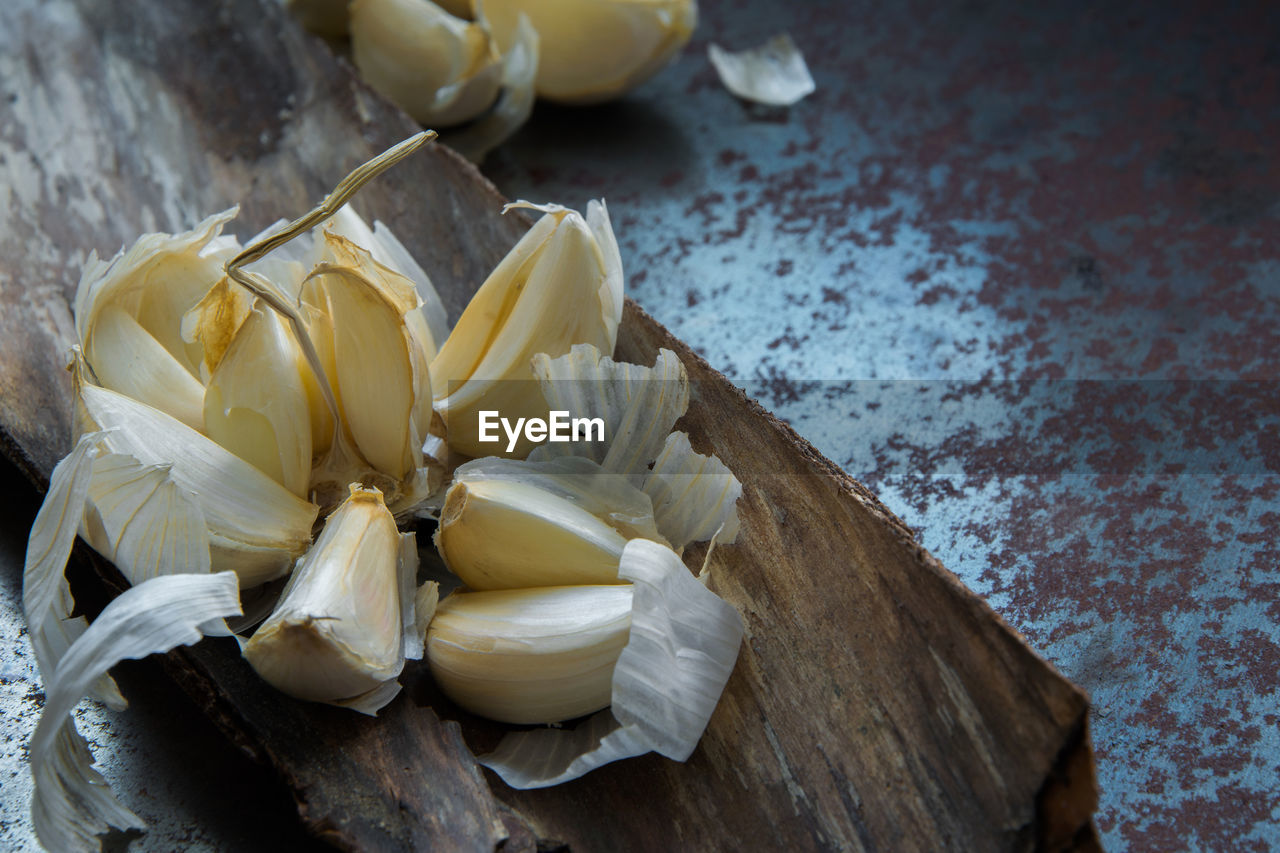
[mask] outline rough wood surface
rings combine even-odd
[[[1069,849],[1092,844],[1093,767],[1086,726],[1087,700],[915,543],[909,530],[860,486],[716,373],[633,304],[628,305],[617,354],[648,361],[660,345],[677,350],[694,380],[694,403],[684,422],[699,449],[715,449],[744,479],[744,537],[714,554],[713,588],[743,612],[748,632],[736,670],[700,747],[685,765],[652,756],[611,765],[573,783],[542,791],[515,792],[472,762],[469,749],[493,743],[498,729],[459,711],[438,695],[422,667],[410,671],[407,693],[376,720],[286,699],[260,683],[226,641],[171,654],[167,667],[238,746],[268,762],[293,787],[303,818],[319,835],[346,849],[520,849],[559,840],[574,849]],[[145,230],[180,230],[213,211],[241,202],[240,236],[306,209],[351,167],[417,129],[351,77],[320,43],[303,34],[268,0],[140,2],[133,0],[18,0],[0,9],[0,188],[0,447],[39,483],[69,446],[70,385],[62,368],[74,334],[68,303],[88,251],[110,254]],[[407,162],[360,195],[358,210],[389,222],[434,278],[454,318],[477,283],[520,234],[523,219],[498,216],[501,199],[474,169],[438,145]]]

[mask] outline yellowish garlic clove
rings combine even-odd
[[[402,596],[401,537],[379,491],[352,485],[348,499],[329,517],[320,536],[299,562],[275,610],[243,648],[246,659],[263,678],[283,692],[300,699],[323,702],[348,702],[376,690],[399,674],[404,664],[404,627],[402,623]]]
[[[538,96],[563,103],[586,104],[611,100],[639,84],[665,66],[688,41],[696,25],[697,12],[695,0],[483,0],[483,13],[503,54],[514,43],[519,14],[527,15],[539,37],[541,58],[537,72],[536,89]]]
[[[471,589],[480,590],[575,584],[616,584],[618,564],[627,539],[613,527],[571,501],[527,483],[498,480],[481,480],[469,483],[457,481],[448,491],[435,541],[447,567]]]
[[[304,375],[311,373],[296,341],[280,317],[265,305],[257,305],[246,318],[209,381],[204,396],[204,420],[206,433],[215,441],[265,473],[300,497],[307,497],[312,467],[312,441],[311,412]]]
[[[88,378],[83,361],[78,357],[74,365],[76,438],[90,432],[104,432],[102,443],[107,452],[134,458],[140,465],[163,468],[184,495],[194,501],[206,526],[212,570],[233,570],[245,589],[286,574],[296,558],[304,552],[311,541],[311,532],[319,507],[296,496],[266,474],[202,434],[161,411],[112,390],[95,386]]]
[[[190,231],[178,234],[148,233],[105,263],[92,255],[84,268],[75,299],[76,329],[86,361],[103,386],[136,398],[167,412],[197,430],[201,427],[197,404],[202,354],[200,345],[182,340],[182,319],[222,277],[221,263],[235,250],[234,239],[219,236],[222,228],[236,213],[234,209],[207,218]]]
[[[502,62],[485,26],[456,17],[428,0],[354,0],[349,10],[353,60],[367,82],[424,125],[446,127],[470,121],[493,105],[502,83]]]
[[[330,261],[320,264],[301,286],[301,297],[308,333],[318,352],[328,384],[333,389],[342,423],[342,431],[326,449],[312,476],[312,487],[323,493],[350,482],[373,480],[397,498],[425,466],[422,449],[433,420],[429,359],[433,346],[413,283],[373,261],[368,253],[341,237],[325,233]],[[313,396],[313,418],[320,419],[324,406]]]
[[[504,443],[479,441],[479,412],[492,409],[513,423],[519,418],[546,418],[549,410],[533,374],[531,360],[535,354],[564,355],[574,344],[589,343],[606,354],[613,351],[622,309],[623,276],[620,255],[604,204],[592,201],[586,217],[563,207],[520,205],[543,211],[544,215],[497,266],[472,299],[430,366],[436,406],[447,426],[450,448],[468,456],[498,455],[523,458],[534,446],[523,436],[510,452]]]
[[[629,584],[605,586],[565,586],[530,589],[453,593],[439,604],[427,634],[427,655],[435,680],[453,701],[470,711],[501,722],[524,724],[559,722],[596,711],[610,704],[614,666],[627,642],[631,622],[632,588]]]

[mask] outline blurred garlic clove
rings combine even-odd
[[[399,675],[404,665],[405,608],[413,608],[412,585],[408,585],[409,597],[406,602],[403,580],[409,569],[403,562],[402,539],[379,491],[352,485],[347,499],[330,516],[315,543],[300,560],[274,612],[244,645],[244,656],[261,677],[285,693],[304,700],[343,704],[370,713],[377,711],[352,700],[374,692],[389,701],[384,684]]]
[[[569,352],[574,344],[589,343],[605,354],[613,353],[622,307],[623,276],[620,255],[604,204],[592,201],[586,217],[560,206],[513,205],[544,211],[544,215],[497,266],[472,299],[430,366],[436,406],[447,426],[449,445],[453,450],[474,457],[496,455],[524,458],[534,446],[524,436],[509,453],[505,443],[479,441],[479,411],[492,410],[514,423],[517,418],[546,418],[549,410],[532,372],[532,356],[543,352],[554,358]]]
[[[486,111],[496,100],[502,79],[501,58],[483,25],[457,18],[428,0],[354,0],[349,8],[353,60],[367,82],[425,126],[444,127],[464,123]]]
[[[508,0],[483,0],[483,12],[501,52],[507,52],[515,40],[518,16],[526,13],[539,36],[541,58],[538,66],[536,87],[538,96],[563,103],[586,104],[603,102],[624,94],[663,68],[688,41],[696,25],[697,12],[695,0]]]
[[[312,467],[312,441],[311,412],[304,375],[310,372],[300,348],[281,318],[266,305],[258,304],[244,320],[208,383],[204,397],[205,434],[300,497],[307,497]]]
[[[207,218],[190,231],[178,234],[150,233],[105,262],[91,254],[82,274],[75,299],[76,330],[87,362],[102,385],[164,410],[193,428],[200,429],[197,400],[202,354],[200,344],[184,341],[181,334],[182,319],[223,276],[222,263],[234,252],[235,242],[219,236],[223,226],[236,215],[236,208]]]
[[[606,586],[566,586],[479,592],[455,592],[440,602],[427,634],[427,655],[434,678],[448,696],[463,708],[497,721],[521,724],[557,722],[597,711],[610,703],[613,669],[627,641],[631,618],[632,588],[629,584]]]

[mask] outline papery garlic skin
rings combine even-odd
[[[479,441],[478,419],[480,410],[496,410],[513,422],[519,417],[547,418],[548,408],[535,380],[530,362],[535,354],[545,353],[554,358],[568,352],[574,344],[590,343],[603,353],[612,353],[622,312],[623,275],[620,255],[604,204],[592,201],[585,218],[578,212],[556,206],[517,205],[543,211],[544,215],[497,266],[472,299],[430,366],[436,409],[445,420],[451,449],[472,457],[496,455],[524,458],[534,446],[524,436],[510,453],[504,444]]]
[[[349,10],[353,60],[366,81],[420,123],[441,128],[469,121],[487,110],[497,98],[502,76],[501,58],[484,26],[457,18],[428,0],[354,0]]]
[[[404,664],[402,606],[412,606],[401,601],[401,538],[379,491],[352,486],[347,500],[329,518],[320,536],[299,562],[274,612],[244,646],[244,656],[262,677],[283,692],[300,699],[324,702],[351,700],[376,689],[399,674]]]
[[[452,700],[468,710],[497,721],[521,724],[558,722],[593,712],[609,705],[614,665],[627,642],[633,589],[628,585],[608,586],[566,586],[535,589],[454,593],[440,602],[427,636],[427,655],[435,680]]]
[[[695,0],[483,0],[483,11],[501,51],[505,53],[513,42],[519,14],[527,14],[540,39],[541,58],[537,74],[536,89],[539,97],[567,104],[592,104],[614,99],[648,79],[668,63],[688,41],[696,25],[697,12]]]
[[[219,236],[224,225],[236,215],[235,208],[207,218],[190,231],[177,234],[147,233],[105,263],[91,254],[82,273],[74,303],[77,334],[86,359],[101,384],[168,413],[195,429],[202,428],[201,345],[183,340],[181,333],[182,319],[223,276],[222,265],[234,252],[235,243]]]

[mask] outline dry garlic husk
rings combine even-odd
[[[597,711],[610,703],[613,667],[627,641],[632,603],[631,585],[607,586],[570,586],[454,593],[440,603],[427,634],[427,655],[435,680],[452,700],[470,711],[498,721],[520,724],[557,722]]]
[[[734,666],[744,629],[738,612],[695,579],[674,552],[658,543],[638,538],[628,543],[622,556],[619,575],[633,585],[598,589],[631,590],[630,626],[626,642],[612,668],[609,706],[574,728],[539,729],[508,734],[495,751],[479,759],[515,788],[533,788],[560,784],[613,761],[653,751],[683,762],[699,741]],[[498,670],[506,663],[496,660],[486,668],[487,658],[479,657],[475,666],[480,684],[487,684],[483,673]],[[430,638],[428,655],[435,673],[435,651]],[[440,605],[442,614],[448,608],[450,598]],[[539,666],[531,663],[527,668],[536,672]]]
[[[467,456],[502,455],[524,458],[534,446],[523,438],[510,454],[504,445],[478,441],[478,417],[480,410],[495,410],[507,418],[546,417],[549,410],[532,374],[531,358],[541,352],[555,357],[569,352],[573,344],[590,343],[606,353],[613,351],[622,309],[623,276],[620,256],[604,204],[592,201],[585,218],[574,211],[553,205],[536,206],[521,202],[516,205],[543,211],[544,215],[501,262],[476,293],[432,363],[431,374],[437,409],[445,420],[450,448]]]
[[[421,124],[444,128],[474,119],[495,103],[502,81],[502,60],[484,25],[459,19],[428,0],[354,0],[350,6],[350,31],[353,60],[366,81]]]
[[[406,655],[421,656],[421,641],[414,613],[417,560],[413,534],[401,535],[379,491],[351,485],[348,499],[330,515],[320,536],[298,563],[273,613],[244,646],[244,657],[265,680],[295,698],[341,705],[372,714],[392,699],[399,689],[393,680],[401,673]]]
[[[100,384],[165,411],[194,429],[201,429],[203,389],[198,369],[203,359],[201,346],[184,340],[181,334],[182,319],[223,276],[222,266],[238,246],[219,236],[224,225],[236,215],[235,208],[209,217],[190,231],[179,234],[146,234],[105,263],[92,253],[85,265],[74,302],[77,335]]]
[[[802,54],[789,35],[785,33],[774,37],[759,47],[731,53],[713,42],[708,48],[709,58],[721,81],[730,92],[743,99],[769,106],[790,106],[814,91],[816,87]]]
[[[539,463],[495,458],[478,459],[458,467],[447,494],[434,542],[449,569],[473,590],[508,589],[543,586],[618,583],[618,564],[627,540],[639,537],[665,542],[654,526],[651,500],[622,477],[607,474],[589,459],[571,457]]]
[[[599,418],[604,424],[603,441],[551,442],[539,446],[529,457],[536,460],[572,455],[593,459],[607,472],[626,475],[635,485],[641,485],[652,461],[658,456],[673,426],[689,405],[688,373],[673,352],[661,348],[653,367],[615,361],[589,344],[577,344],[566,355],[553,359],[543,352],[533,358],[533,371],[550,409],[569,411],[580,418]]]
[[[211,574],[178,574],[150,579],[122,592],[62,653],[54,668],[41,667],[45,695],[42,715],[28,746],[34,785],[31,819],[38,839],[45,848],[56,851],[99,851],[101,844],[100,834],[111,828],[143,828],[143,822],[115,798],[103,777],[93,767],[89,746],[75,728],[72,711],[95,684],[109,679],[108,670],[121,660],[139,658],[197,642],[212,624],[240,613],[235,576],[230,573]],[[33,632],[41,630],[40,616],[27,606],[28,625]],[[23,577],[28,588],[41,586],[35,579]]]
[[[538,96],[563,103],[586,104],[606,101],[623,94],[659,71],[688,41],[698,20],[695,0],[484,0],[482,9],[500,49],[505,52],[513,42],[519,15],[526,14],[540,37],[540,57],[536,86]]]
[[[679,551],[692,542],[713,539],[721,545],[734,542],[739,528],[736,504],[743,486],[719,458],[694,452],[687,434],[670,430],[687,409],[690,397],[686,370],[672,351],[661,349],[653,367],[613,361],[588,345],[580,345],[556,360],[540,354],[534,358],[534,370],[550,408],[602,419],[605,440],[541,444],[530,456],[530,462],[576,455],[598,461],[604,472],[623,476],[651,499],[656,527],[663,540]]]

